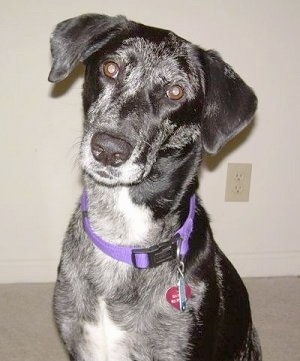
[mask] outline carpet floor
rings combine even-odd
[[[0,361],[68,361],[67,356],[61,343],[54,324],[52,315],[51,304],[53,289],[53,284],[13,284],[9,285],[0,285]],[[261,339],[264,361],[300,361],[300,278],[289,277],[285,278],[268,278],[244,279],[249,292],[252,307],[253,319]]]

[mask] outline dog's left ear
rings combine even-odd
[[[109,41],[128,26],[129,22],[125,17],[121,16],[112,17],[98,14],[85,14],[80,16],[63,21],[57,25],[51,37],[51,51],[53,62],[48,80],[51,82],[57,82],[66,78],[80,61],[83,61],[95,52],[100,49]]]
[[[209,153],[215,154],[219,149],[248,125],[253,118],[257,105],[257,99],[251,88],[247,86],[243,80],[237,75],[229,65],[225,63],[217,53],[213,51],[205,51],[203,54],[205,75],[206,79],[206,89],[203,112],[202,135],[204,149]]]

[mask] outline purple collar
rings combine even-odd
[[[148,248],[138,248],[114,245],[107,242],[97,235],[92,229],[88,215],[88,199],[86,190],[84,190],[81,199],[81,209],[83,216],[83,225],[86,233],[94,244],[103,252],[116,260],[135,266],[136,268],[143,269],[155,267],[162,263],[176,258],[177,256],[184,257],[187,253],[189,249],[189,239],[193,229],[193,222],[195,214],[196,204],[196,198],[194,194],[190,199],[190,204],[188,217],[181,228],[177,230],[172,240],[167,242],[161,243]]]

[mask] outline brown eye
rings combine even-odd
[[[104,75],[110,78],[116,78],[118,75],[120,69],[117,63],[116,63],[112,61],[108,61],[103,64],[103,71]]]
[[[184,95],[184,90],[181,86],[177,85],[176,85],[169,87],[169,89],[167,91],[167,95],[169,99],[173,100],[177,100],[181,99]]]

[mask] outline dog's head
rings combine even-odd
[[[67,20],[57,25],[51,39],[51,48],[53,59],[53,64],[49,77],[50,82],[57,82],[65,79],[81,60],[86,66],[83,98],[85,115],[84,134],[81,150],[81,162],[84,170],[98,181],[109,185],[138,183],[149,175],[159,160],[164,158],[184,160],[190,153],[200,155],[203,149],[210,153],[215,153],[228,141],[243,129],[252,120],[257,101],[253,92],[221,57],[215,51],[205,51],[169,31],[145,26],[128,20],[122,16],[114,17],[92,14],[88,14]]]

